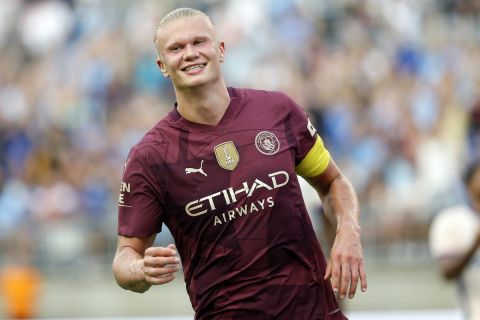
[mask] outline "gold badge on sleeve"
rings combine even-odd
[[[218,145],[214,147],[214,149],[217,161],[220,166],[221,167],[227,170],[233,171],[237,166],[239,162],[239,155],[235,146],[232,141],[228,141]]]

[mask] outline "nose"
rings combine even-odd
[[[194,46],[190,44],[187,44],[185,48],[184,60],[189,60],[194,59],[198,57],[198,52]]]

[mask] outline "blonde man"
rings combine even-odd
[[[357,198],[351,185],[339,170],[303,110],[283,93],[226,87],[220,66],[225,58],[225,44],[219,41],[212,20],[201,11],[182,7],[171,12],[162,20],[155,35],[155,45],[158,55],[157,64],[163,75],[171,79],[176,95],[175,107],[131,150],[125,167],[119,202],[118,248],[113,263],[114,274],[120,287],[142,293],[154,285],[162,285],[173,280],[181,259],[188,293],[197,319],[347,319],[338,306],[334,293],[338,292],[339,298],[354,297],[359,281],[363,291],[367,286],[360,237]],[[304,176],[316,188],[338,229],[328,265],[320,248],[306,210],[296,174]],[[162,222],[172,231],[176,245],[152,247],[156,234],[161,231]]]

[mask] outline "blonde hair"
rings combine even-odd
[[[184,7],[186,8],[178,8],[170,12],[166,15],[164,17],[160,22],[155,32],[154,37],[154,45],[159,56],[160,57],[158,45],[158,33],[160,29],[169,23],[176,20],[180,18],[198,17],[202,17],[206,18],[209,23],[214,27],[214,23],[210,17],[202,11],[196,9],[190,8]]]

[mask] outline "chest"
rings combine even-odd
[[[169,163],[168,170],[167,195],[172,205],[181,208],[186,208],[186,213],[190,215],[198,215],[205,211],[222,211],[234,203],[246,198],[255,198],[267,192],[284,186],[294,172],[294,149],[283,130],[266,130],[262,128],[248,128],[242,130],[202,135],[187,133],[180,135],[176,150],[172,150],[171,155],[177,155],[177,159]]]

